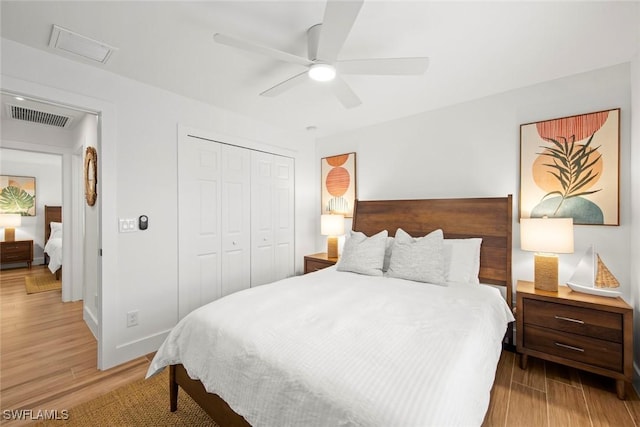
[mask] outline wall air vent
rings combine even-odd
[[[8,104],[7,107],[11,118],[36,123],[59,127],[63,128],[71,123],[72,118],[67,116],[22,107]]]

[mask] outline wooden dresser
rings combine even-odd
[[[305,274],[319,270],[335,265],[339,258],[332,258],[328,257],[327,253],[316,253],[318,254],[308,255],[304,257],[304,274]]]
[[[0,242],[0,264],[26,263],[30,269],[33,261],[33,240],[18,240],[16,241],[4,241]]]
[[[602,297],[571,291],[567,286],[560,286],[557,292],[544,291],[535,289],[532,282],[518,281],[516,306],[517,320],[517,352],[521,354],[521,368],[526,370],[529,355],[616,379],[617,396],[623,400],[625,396],[625,382],[632,382],[633,334],[633,309],[621,298]]]

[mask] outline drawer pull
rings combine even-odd
[[[570,318],[556,315],[555,318],[555,319],[568,321],[571,322],[582,324],[584,324],[584,321],[577,319]]]
[[[555,345],[563,348],[571,350],[580,352],[584,352],[584,349],[577,347],[555,342]]]

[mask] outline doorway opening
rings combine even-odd
[[[0,95],[2,130],[0,149],[4,171],[7,165],[11,171],[30,170],[29,175],[35,175],[35,199],[36,215],[29,228],[22,231],[34,241],[34,262],[44,263],[45,229],[50,224],[45,224],[44,214],[45,206],[62,206],[62,266],[61,270],[62,302],[83,300],[83,319],[100,344],[100,333],[99,262],[98,249],[100,240],[99,217],[99,207],[88,208],[84,202],[84,181],[83,158],[86,148],[90,146],[99,151],[100,114],[96,112],[3,90]],[[43,159],[56,159],[60,170],[47,173],[36,164]]]

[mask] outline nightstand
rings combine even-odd
[[[617,396],[622,400],[625,396],[625,382],[632,382],[633,310],[623,299],[596,296],[572,291],[567,286],[560,286],[557,292],[546,291],[535,289],[532,282],[518,281],[516,298],[517,314],[517,352],[521,354],[520,367],[525,370],[529,355],[616,379]]]
[[[311,255],[304,256],[304,274],[305,274],[319,270],[335,265],[339,258],[328,257],[326,252],[324,253],[319,253]]]
[[[15,241],[4,241],[0,242],[0,263],[4,264],[21,263],[27,263],[29,269],[30,268],[33,260],[33,240],[17,240]]]

